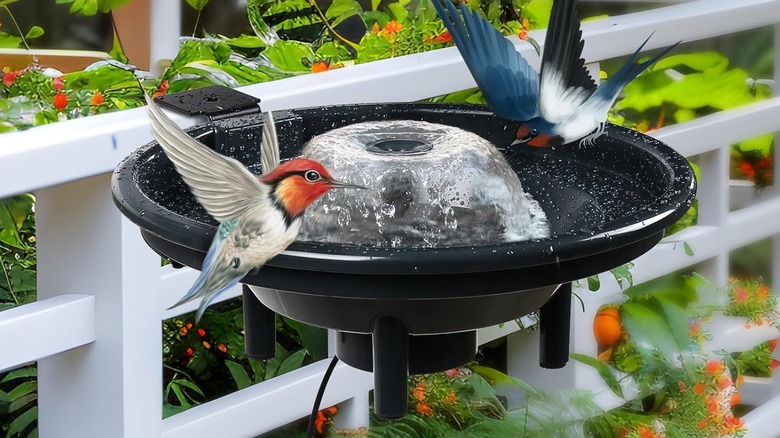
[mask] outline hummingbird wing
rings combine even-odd
[[[274,118],[271,111],[265,113],[265,117],[262,133],[262,138],[260,151],[261,153],[260,157],[263,174],[267,174],[277,166],[280,162],[280,148],[277,135]]]
[[[538,75],[523,57],[516,51],[515,46],[488,22],[463,3],[460,3],[460,15],[450,0],[432,0],[433,4],[444,24],[449,32],[488,104],[495,114],[504,118],[522,121],[530,120],[538,115],[539,81]]]
[[[543,118],[553,124],[565,123],[576,115],[582,105],[598,87],[586,68],[582,53],[584,45],[576,8],[577,0],[554,0],[545,39],[541,66],[539,110]]]
[[[266,189],[252,173],[238,160],[221,155],[190,136],[164,114],[157,104],[146,95],[149,116],[153,134],[195,197],[210,215],[221,223],[238,217],[267,198]]]

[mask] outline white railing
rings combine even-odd
[[[194,271],[159,267],[159,258],[145,245],[136,227],[122,217],[110,198],[110,173],[122,158],[151,139],[143,108],[55,124],[0,136],[0,197],[34,190],[37,197],[38,287],[39,302],[0,313],[0,370],[39,360],[39,429],[42,437],[172,437],[253,436],[307,415],[326,364],[322,361],[162,420],[161,320],[193,309],[188,306],[165,312],[194,280]],[[657,131],[653,134],[687,156],[698,156],[704,179],[699,185],[700,223],[668,239],[637,260],[633,273],[637,283],[693,265],[722,285],[727,275],[729,250],[769,237],[775,238],[775,283],[780,277],[780,221],[780,199],[772,197],[738,211],[729,212],[728,145],[763,133],[780,131],[780,97]],[[456,49],[452,48],[241,88],[245,92],[262,98],[265,110],[348,103],[413,101],[475,86]],[[585,57],[589,63],[629,54],[654,30],[647,49],[668,45],[682,39],[690,42],[773,24],[780,35],[780,0],[701,0],[584,24]],[[600,387],[590,368],[574,364],[555,371],[539,369],[535,346],[538,336],[518,333],[514,324],[480,330],[480,343],[508,335],[510,372],[541,387]],[[342,427],[366,424],[370,375],[343,365],[337,367],[322,404],[345,402],[337,418]],[[588,304],[585,313],[574,307],[573,350],[590,355],[596,350],[589,326],[599,304],[619,300],[619,288],[604,274],[598,294],[581,291]],[[780,411],[780,398],[774,398],[746,417],[753,437],[768,436],[761,433]],[[515,40],[521,52],[538,66],[538,58],[529,45]],[[679,241],[685,241],[694,249],[694,256],[686,256]],[[181,124],[192,124],[195,120],[175,117]],[[543,31],[531,35],[541,42]]]

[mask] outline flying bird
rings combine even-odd
[[[586,144],[603,134],[609,110],[624,87],[641,72],[667,53],[679,43],[668,47],[647,61],[637,62],[638,55],[650,37],[634,52],[616,74],[598,86],[585,67],[582,51],[584,44],[576,9],[577,0],[554,0],[542,54],[541,75],[537,74],[508,39],[464,3],[460,2],[460,14],[450,0],[432,0],[434,6],[450,34],[492,111],[500,117],[521,122],[513,144],[524,143],[533,146],[554,146],[581,140]]]
[[[272,116],[267,112],[261,148],[263,175],[257,178],[238,160],[221,155],[188,135],[163,113],[159,107],[147,96],[148,112],[153,134],[194,196],[209,214],[220,223],[203,263],[200,275],[191,288],[172,308],[198,298],[202,300],[195,316],[198,322],[205,310],[220,293],[239,282],[244,276],[287,248],[296,238],[301,227],[301,218],[307,206],[333,188],[363,188],[359,186],[335,180],[321,164],[313,160],[298,158],[279,164],[278,142]]]

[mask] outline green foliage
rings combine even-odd
[[[0,375],[0,431],[6,438],[26,438],[37,437],[37,384],[36,380],[37,372],[35,366],[27,366]]]
[[[97,14],[98,12],[107,13],[114,9],[127,3],[130,0],[56,0],[56,4],[71,4],[69,11],[72,14],[76,14],[86,16],[91,16]]]
[[[198,327],[193,325],[191,314],[163,321],[163,359],[165,387],[164,396],[166,415],[171,415],[203,402],[272,378],[325,358],[327,354],[326,331],[281,317],[277,318],[277,341],[275,357],[266,361],[261,361],[248,358],[244,349],[243,314],[240,300],[231,300],[209,308]]]

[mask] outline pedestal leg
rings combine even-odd
[[[402,322],[392,316],[382,316],[377,319],[374,326],[372,335],[373,345],[374,391],[375,413],[379,416],[386,419],[401,419],[406,413],[407,409],[408,347],[409,338],[407,329]]]
[[[247,285],[243,285],[243,309],[245,333],[245,351],[250,358],[261,360],[270,359],[274,357],[275,353],[275,313],[260,302]]]
[[[572,287],[571,283],[563,283],[550,300],[540,308],[540,334],[539,357],[540,366],[544,368],[563,368],[568,361],[569,354]]]

